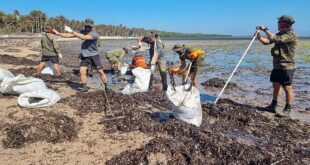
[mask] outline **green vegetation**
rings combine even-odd
[[[30,11],[28,15],[20,15],[19,11],[15,10],[12,14],[7,14],[1,11],[0,12],[0,34],[5,34],[28,33],[38,33],[42,32],[45,26],[52,26],[59,31],[62,32],[64,31],[64,25],[67,25],[74,29],[78,30],[83,28],[83,20],[70,20],[63,16],[62,15],[54,17],[48,17],[46,14],[39,10],[34,10]],[[160,34],[161,38],[204,38],[213,37],[211,38],[220,37],[232,37],[229,35],[203,34],[198,33],[194,34],[189,34],[172,32],[168,32],[156,30],[147,30],[143,28],[128,28],[122,24],[118,25],[107,25],[101,24],[95,26],[100,35],[107,36],[129,36],[134,37],[146,35],[151,34],[151,32]]]
[[[298,48],[301,49],[310,48],[310,42],[302,42],[298,43]]]

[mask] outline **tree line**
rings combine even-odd
[[[21,15],[18,10],[14,10],[13,13],[6,13],[0,10],[0,34],[23,33],[39,33],[43,31],[45,26],[52,26],[60,32],[64,32],[64,25],[67,25],[74,29],[78,30],[83,28],[83,23],[84,21],[69,19],[62,15],[53,17],[49,17],[43,12],[39,10],[34,10],[30,11],[27,15]],[[181,38],[179,37],[187,38],[194,37],[192,38],[216,37],[220,36],[221,37],[230,37],[230,35],[205,34],[195,33],[197,34],[190,34],[171,32],[162,31],[156,30],[149,30],[142,28],[129,28],[121,24],[119,25],[108,25],[100,24],[96,25],[96,29],[99,34],[103,36],[121,36],[136,37],[150,34],[151,32],[160,34],[162,38]]]

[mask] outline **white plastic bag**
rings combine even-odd
[[[125,63],[122,65],[120,70],[122,75],[126,74],[127,70],[129,66],[129,65]]]
[[[11,77],[15,77],[13,73],[12,73],[8,70],[4,69],[0,69],[0,81],[1,81],[5,80],[3,79],[7,77],[13,78]]]
[[[10,77],[5,78],[1,84],[1,90],[0,88],[1,93],[10,94],[21,94],[29,92],[36,90],[42,89],[46,89],[46,86],[43,80],[37,78],[29,77],[27,78],[23,75],[21,74],[15,77],[11,78],[8,78]]]
[[[166,93],[169,99],[174,105],[171,111],[171,112],[176,119],[187,122],[188,123],[193,124],[197,126],[200,126],[202,121],[202,109],[200,101],[200,97],[199,90],[194,87],[189,91],[186,91],[189,87],[188,83],[187,85],[183,85],[181,86],[175,87],[176,91],[174,91],[171,85],[169,85]]]
[[[132,72],[135,77],[134,83],[132,84],[128,84],[122,91],[123,94],[132,94],[140,92],[144,92],[148,91],[149,84],[150,80],[151,73],[150,69],[144,69],[140,67],[138,67],[134,69],[133,68]]]
[[[18,99],[18,104],[23,107],[32,108],[37,108],[42,107],[51,106],[55,104],[60,100],[60,96],[55,91],[48,89],[42,89],[40,90],[36,90],[31,92],[25,93],[20,95]],[[32,100],[36,100],[37,101],[32,101]],[[36,99],[33,99],[34,98]]]
[[[45,74],[56,75],[56,72],[52,64],[50,63],[52,62],[48,62],[45,64],[45,68],[41,71],[41,74]]]

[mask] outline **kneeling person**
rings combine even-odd
[[[128,49],[125,47],[124,47],[120,49],[115,49],[108,52],[106,56],[108,60],[111,65],[111,70],[112,74],[119,74],[121,66],[121,64],[124,64],[123,57],[128,54]]]

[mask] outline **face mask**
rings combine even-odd
[[[90,25],[85,25],[84,27],[84,31],[87,32],[87,33],[91,31],[93,27]]]

